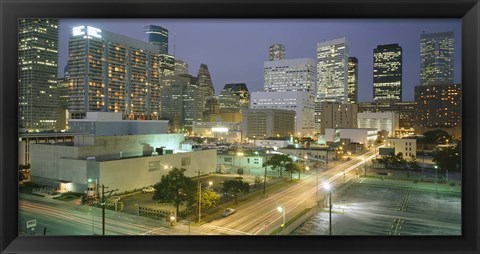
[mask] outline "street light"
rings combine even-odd
[[[438,193],[437,182],[437,176],[438,166],[436,165],[434,166],[435,170],[435,181],[436,193]]]
[[[332,193],[332,188],[329,183],[325,183],[324,185],[324,189],[329,193],[329,235],[332,235],[332,216],[331,218],[332,210],[332,201],[331,197]]]
[[[283,223],[281,225],[282,228],[286,227],[285,226],[285,211],[286,209],[282,207],[278,207],[277,210],[278,212],[282,213]]]
[[[198,222],[202,221],[201,220],[201,210],[202,196],[201,191],[202,193],[202,184],[200,181],[199,186],[199,203],[198,218]],[[213,182],[211,181],[208,182],[209,187],[210,189],[213,184]]]

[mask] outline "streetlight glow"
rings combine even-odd
[[[323,186],[325,190],[330,191],[331,189],[331,187],[329,183],[324,183]]]

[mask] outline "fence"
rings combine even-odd
[[[167,210],[155,208],[140,206],[138,206],[138,215],[157,219],[164,219],[169,220],[171,214],[175,214],[175,212]]]

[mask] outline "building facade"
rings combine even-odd
[[[358,101],[358,59],[355,57],[349,57],[348,70],[348,103],[357,103]]]
[[[220,140],[233,143],[236,142],[241,142],[242,138],[241,128],[240,127],[240,123],[234,122],[224,122],[218,121],[220,122],[194,122],[192,131],[194,136],[207,137],[212,138],[216,138]]]
[[[206,100],[210,97],[214,96],[214,89],[211,77],[208,68],[209,67],[205,64],[201,64],[197,75],[198,81],[198,87],[201,95],[203,107],[203,111],[205,111],[205,108]]]
[[[416,157],[416,152],[417,148],[416,143],[416,139],[394,139],[390,138],[385,140],[385,148],[393,148],[394,150],[394,154],[397,155],[398,153],[402,153],[405,160],[406,159],[411,159]]]
[[[190,74],[189,73],[189,65],[185,61],[177,59],[175,59],[174,75]]]
[[[399,129],[413,129],[415,122],[415,102],[413,101],[411,102],[395,102],[391,103],[369,102],[365,102],[359,103],[359,112],[394,112],[398,113],[399,117]]]
[[[395,136],[396,131],[399,127],[399,117],[398,113],[394,112],[363,112],[357,114],[358,124],[358,128],[372,128],[378,131],[387,131],[389,136]]]
[[[59,43],[59,19],[19,19],[18,50],[18,67],[19,71],[18,75],[18,122],[19,132],[35,132],[55,130],[59,130],[57,124],[59,117],[57,86],[58,53]]]
[[[219,109],[221,113],[231,113],[240,112],[244,109],[248,109],[250,106],[250,94],[247,87],[246,83],[230,83],[225,85],[219,95],[219,102],[220,104]]]
[[[287,137],[295,134],[295,112],[291,110],[269,109],[249,109],[243,111],[243,120],[241,126],[243,139],[250,138],[248,139],[275,137]]]
[[[164,134],[168,133],[168,121],[164,120],[126,120],[122,119],[122,113],[102,112],[87,112],[85,119],[70,119],[69,122],[70,131],[74,133],[85,133],[97,136],[131,135],[158,134]]]
[[[320,102],[327,101],[343,103],[348,103],[348,63],[349,59],[348,50],[348,43],[345,37],[339,39],[318,43],[317,44],[317,97]]]
[[[162,119],[169,120],[170,132],[182,132],[191,131],[193,121],[201,120],[203,116],[202,110],[201,99],[202,99],[200,91],[195,83],[196,79],[191,79],[186,76],[167,76],[160,79],[161,87],[160,92],[162,100],[161,101],[161,109],[160,118]]]
[[[77,26],[72,29],[69,42],[69,110],[72,118],[83,118],[87,112],[97,111],[110,112],[122,112],[126,118],[135,119],[157,119],[160,111],[160,77],[169,74],[173,75],[174,65],[174,60],[173,56],[162,54],[158,45],[137,40],[89,26]]]
[[[374,49],[373,84],[373,102],[386,101],[393,102],[402,101],[402,48],[397,44],[389,44],[387,45],[379,45]]]
[[[168,48],[169,50],[168,41],[168,31],[167,29],[160,26],[152,25],[148,25],[144,27],[144,31],[147,35],[147,41],[160,47],[160,53],[164,54],[168,54]]]
[[[322,107],[321,122],[320,132],[321,134],[325,133],[325,129],[330,128],[357,128],[357,122],[358,104],[347,104],[328,102],[321,103]]]
[[[415,89],[415,96],[416,108],[415,112],[416,132],[420,134],[429,129],[440,128],[458,137],[461,136],[462,110],[462,91],[461,84],[428,84],[430,85],[416,86]]]
[[[312,93],[307,91],[293,91],[289,92],[253,92],[251,95],[251,109],[276,109],[291,110],[295,112],[295,136],[313,136],[315,129],[313,118],[315,105],[314,101],[314,97]]]
[[[173,167],[186,169],[185,176],[194,177],[199,167],[206,172],[215,172],[216,166],[216,150],[188,151],[182,150],[180,144],[184,139],[184,134],[158,134],[151,135],[104,136],[100,137],[88,136],[82,139],[77,137],[75,144],[31,144],[31,178],[34,183],[58,188],[62,191],[69,191],[82,193],[86,190],[88,179],[94,179],[99,183],[121,192],[129,191],[156,184]],[[165,153],[157,153],[162,149]]]
[[[453,32],[427,33],[423,32],[420,37],[420,85],[445,83],[448,84],[453,84],[454,46],[454,36]]]
[[[313,93],[315,85],[315,62],[311,59],[306,58],[302,59],[285,59],[273,61],[264,61],[264,91],[269,92],[279,92],[302,91],[308,91]]]
[[[269,61],[274,61],[281,60],[285,59],[285,46],[281,44],[274,44],[269,47]]]
[[[334,142],[343,139],[349,139],[351,143],[357,143],[362,145],[365,147],[369,147],[374,143],[377,138],[377,130],[373,128],[341,128],[337,129],[331,128],[327,128],[325,131],[325,141],[331,143],[329,142]]]

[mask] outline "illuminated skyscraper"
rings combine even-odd
[[[315,123],[315,129],[320,132],[321,123],[322,102],[348,103],[348,63],[349,59],[348,52],[348,42],[345,37],[333,40],[319,43],[317,43],[317,83],[315,103],[315,111],[314,115]]]
[[[348,102],[351,103],[357,103],[358,101],[358,59],[355,57],[349,57],[348,70]]]
[[[345,37],[320,43],[317,43],[317,98],[321,101],[327,101],[343,103],[347,103],[348,99],[348,43]]]
[[[206,64],[201,64],[197,75],[198,81],[199,90],[201,94],[202,98],[202,107],[204,111],[205,109],[205,105],[207,98],[214,96],[214,89],[210,74],[208,68]]]
[[[188,63],[185,62],[181,60],[175,59],[175,63],[174,72],[175,75],[188,74],[189,74],[189,67]]]
[[[312,59],[305,58],[303,59],[286,59],[274,61],[264,61],[264,92],[277,92],[300,91],[308,91],[313,93],[315,84],[315,65]]]
[[[136,119],[157,119],[160,112],[160,77],[174,74],[174,60],[173,56],[160,53],[160,45],[144,42],[88,26],[79,26],[72,29],[69,42],[69,109],[72,118],[82,118],[88,111],[122,112],[125,118]]]
[[[230,83],[225,85],[219,95],[220,112],[240,112],[244,109],[249,108],[250,104],[250,94],[247,87],[245,83]]]
[[[402,48],[397,44],[389,44],[387,45],[379,45],[374,50],[373,82],[373,98],[374,102],[385,101],[393,102],[402,100]]]
[[[160,47],[160,53],[164,54],[168,54],[168,30],[160,26],[150,25],[144,26],[144,30],[147,35],[147,41]]]
[[[420,37],[420,85],[445,83],[449,84],[453,83],[454,48],[454,43],[453,32],[449,32],[433,33],[427,34],[423,32]]]
[[[281,60],[285,59],[285,46],[281,44],[274,44],[269,47],[269,61],[274,61]]]
[[[56,19],[19,19],[19,38],[18,51],[19,61],[19,77],[18,81],[19,89],[19,107],[18,120],[20,132],[27,132],[51,130],[55,130],[58,119],[57,86],[58,53],[59,21]]]

